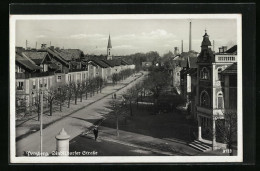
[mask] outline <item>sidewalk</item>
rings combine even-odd
[[[164,155],[176,156],[174,155],[183,156],[191,156],[198,155],[201,153],[185,144],[185,142],[181,142],[180,140],[168,139],[162,139],[156,138],[149,136],[144,135],[125,131],[119,130],[119,137],[116,136],[116,129],[100,126],[99,129],[99,139],[102,140],[116,143],[129,146],[159,154]],[[91,131],[90,134],[84,134],[83,132],[82,136],[85,136],[90,138],[94,137],[93,136]]]
[[[43,128],[44,128],[53,123],[67,116],[92,104],[101,99],[114,93],[125,86],[139,78],[140,77],[135,77],[131,76],[126,79],[120,82],[116,85],[110,85],[103,88],[101,93],[95,94],[94,96],[90,97],[86,100],[84,94],[81,103],[79,98],[78,97],[78,101],[76,106],[73,98],[70,103],[70,108],[67,108],[67,103],[64,104],[60,113],[59,108],[59,106],[55,106],[53,112],[52,116],[49,116],[49,112],[44,112],[43,117]],[[16,140],[18,140],[26,136],[31,133],[35,132],[39,130],[39,121],[37,120],[38,116],[36,114],[36,116],[28,120],[26,120],[16,121]],[[55,107],[57,108],[59,109],[55,109]]]
[[[53,113],[53,116],[44,116],[43,122],[45,126],[43,130],[43,152],[50,152],[56,149],[56,142],[55,137],[63,127],[70,136],[70,140],[71,139],[77,136],[94,124],[92,123],[103,118],[105,114],[109,112],[103,105],[111,99],[110,95],[116,92],[120,92],[127,88],[130,83],[140,78],[141,74],[139,77],[130,77],[127,79],[114,86],[108,86],[103,89],[101,93],[80,103],[79,101],[78,105],[71,106],[72,109],[64,108],[64,112],[57,112]],[[23,137],[16,141],[16,156],[23,156],[25,151],[39,151],[40,147],[40,134],[38,130],[34,132],[30,131],[31,128],[39,127],[39,121],[31,120],[24,123],[20,126],[16,128],[17,132],[20,132],[20,136]],[[24,134],[22,134],[21,128],[29,130],[29,132],[24,131]]]

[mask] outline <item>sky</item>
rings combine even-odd
[[[109,33],[111,37],[112,47],[112,52],[114,56],[132,54],[140,52],[145,53],[151,51],[156,51],[161,55],[162,55],[170,51],[174,52],[174,47],[178,47],[181,51],[181,40],[183,40],[183,50],[188,52],[189,46],[189,24],[190,20],[186,19],[104,19],[100,20],[16,20],[16,46],[26,47],[26,39],[28,42],[28,47],[35,48],[37,43],[37,48],[40,48],[40,44],[45,43],[49,46],[51,41],[51,46],[75,49],[81,49],[86,54],[96,54],[94,55],[106,54]],[[237,44],[237,24],[235,19],[192,19],[192,49],[200,53],[200,47],[205,30],[206,28],[210,40],[215,42],[215,51],[217,51],[218,47],[227,45],[228,47]]]

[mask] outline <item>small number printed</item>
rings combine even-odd
[[[232,149],[223,149],[223,153],[232,153]]]

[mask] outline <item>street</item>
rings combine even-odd
[[[111,96],[106,96],[100,100],[88,106],[88,107],[78,111],[50,125],[43,130],[43,152],[51,152],[56,149],[56,141],[55,137],[59,132],[63,127],[70,136],[70,140],[77,136],[86,131],[92,125],[95,120],[101,119],[110,111],[105,107],[111,99]],[[16,156],[23,156],[25,151],[40,151],[40,132],[38,131],[16,142]],[[134,82],[131,83],[117,92],[118,96],[136,83],[140,81],[144,78],[145,74],[144,74]]]

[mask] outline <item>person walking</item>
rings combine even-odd
[[[116,92],[114,95],[114,99],[116,99]]]
[[[98,134],[98,127],[96,125],[94,129],[93,130],[93,131],[95,138],[95,142],[97,140]]]

